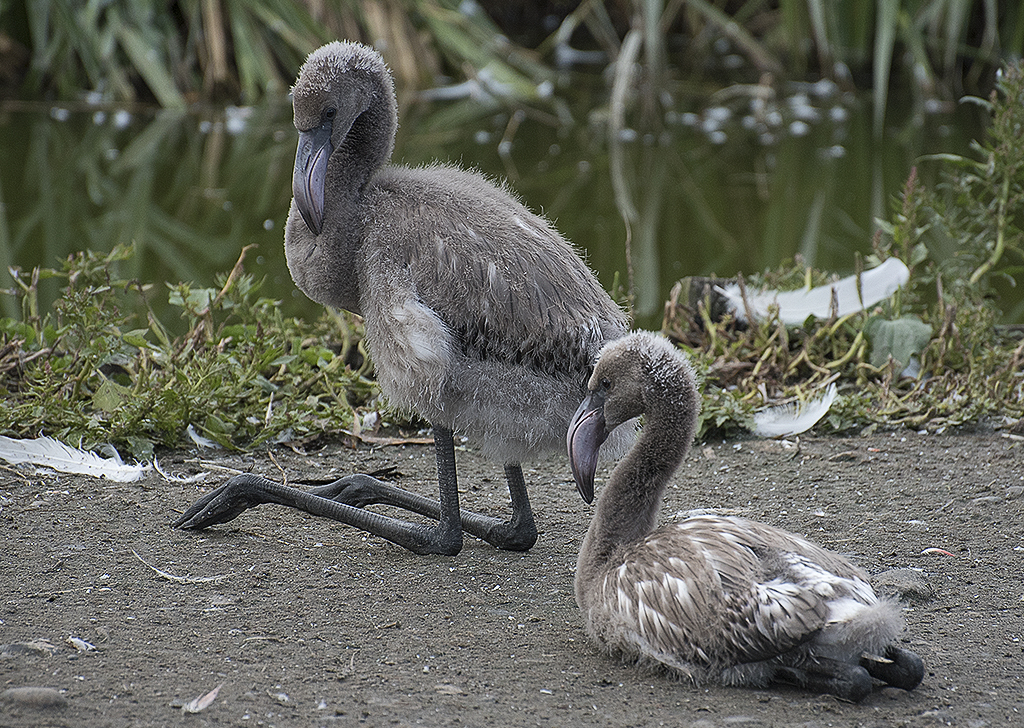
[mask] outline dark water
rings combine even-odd
[[[731,275],[774,267],[798,254],[815,267],[844,272],[853,269],[855,253],[869,253],[875,216],[889,217],[891,202],[921,155],[939,152],[965,153],[980,127],[975,106],[913,119],[895,118],[882,140],[872,138],[869,107],[825,84],[796,86],[769,101],[741,92],[671,110],[645,133],[627,129],[615,139],[623,161],[620,171],[638,213],[630,229],[639,323],[657,328],[663,302],[676,279],[690,275]],[[152,295],[157,306],[166,301],[164,281],[212,285],[214,273],[229,271],[243,245],[259,245],[246,270],[266,279],[265,290],[291,313],[314,316],[318,308],[293,288],[283,257],[282,226],[288,209],[295,140],[287,99],[261,107],[194,114],[163,112],[155,114],[54,108],[4,109],[0,113],[0,276],[8,288],[7,266],[55,266],[72,252],[134,242],[138,252],[121,273],[156,285]],[[457,162],[506,179],[531,207],[552,218],[560,230],[586,252],[606,287],[626,283],[625,225],[615,203],[605,114],[580,104],[567,125],[548,112],[464,114],[466,105],[402,103],[402,122],[394,160],[413,165],[438,160]],[[923,164],[920,171],[925,182],[934,182],[935,165]],[[13,298],[1,296],[4,314],[12,314]],[[56,296],[55,282],[43,294]]]

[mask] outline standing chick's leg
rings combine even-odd
[[[506,464],[505,469],[506,478],[510,492],[512,512],[511,520],[506,523],[499,522],[493,523],[485,540],[503,549],[525,551],[531,548],[537,540],[537,531],[521,467],[519,464]]]
[[[505,471],[511,498],[512,515],[509,521],[465,510],[459,510],[462,530],[484,540],[500,549],[526,551],[535,544],[538,535],[520,464],[506,464]],[[333,483],[309,490],[314,494],[360,508],[376,504],[394,506],[435,519],[440,519],[439,502],[380,481],[367,475],[355,474],[340,479]],[[434,436],[438,459],[439,483],[444,481],[446,464],[451,462],[451,478],[455,483],[454,444],[451,430],[435,427]]]
[[[231,521],[247,509],[266,503],[275,503],[348,524],[386,539],[416,553],[458,554],[462,544],[461,531],[458,522],[458,504],[454,506],[455,515],[432,526],[412,523],[344,504],[252,474],[241,474],[233,477],[222,486],[199,499],[172,524],[174,528],[201,530],[213,525]],[[455,522],[454,537],[447,525]]]
[[[199,530],[232,520],[249,508],[265,503],[276,503],[342,522],[382,537],[417,553],[457,554],[462,549],[464,530],[500,548],[525,551],[535,543],[537,534],[520,466],[508,465],[506,470],[512,501],[513,514],[510,522],[460,509],[452,431],[440,427],[434,429],[439,491],[439,500],[435,501],[382,482],[368,475],[358,474],[348,476],[328,485],[306,490],[288,487],[255,475],[239,475],[197,501],[172,525],[176,528]],[[399,507],[438,520],[433,526],[412,523],[364,510],[363,505],[384,504]]]

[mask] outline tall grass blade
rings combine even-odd
[[[160,58],[151,41],[147,41],[139,32],[122,22],[115,8],[111,8],[111,17],[119,43],[161,105],[167,108],[181,109],[186,106],[185,100],[168,71],[165,58]]]
[[[12,255],[13,251],[2,187],[0,187],[0,271],[4,281],[8,281],[9,271],[14,262]],[[13,319],[18,313],[18,305],[13,297],[4,295],[0,297],[2,301],[2,315]]]
[[[608,131],[609,139],[609,155],[611,179],[616,205],[628,228],[637,219],[637,212],[626,176],[624,153],[623,131],[625,127],[625,114],[628,103],[626,97],[631,88],[637,72],[636,65],[642,43],[642,33],[634,28],[627,33],[615,64],[610,104],[610,115]]]
[[[878,0],[877,8],[874,60],[873,101],[873,128],[876,139],[881,137],[885,118],[890,72],[893,61],[895,44],[899,20],[900,0]]]
[[[821,71],[827,74],[831,72],[832,61],[834,56],[830,41],[828,28],[826,20],[826,10],[823,0],[807,0],[811,26],[820,61]]]
[[[645,59],[648,74],[659,74],[665,62],[663,37],[660,27],[660,23],[664,8],[663,0],[642,0],[642,16]]]
[[[1003,24],[1005,34],[1001,41],[1002,49],[1005,56],[1020,58],[1024,57],[1024,2],[1017,5],[1015,12],[1011,15],[1009,10],[1006,11],[1007,19]]]
[[[947,0],[945,11],[945,26],[944,30],[945,42],[943,57],[944,66],[947,71],[951,70],[955,66],[961,44],[966,45],[965,31],[974,0]]]
[[[230,73],[228,61],[228,38],[220,0],[201,0],[203,37],[207,60],[204,71],[204,91],[211,96],[230,82]]]
[[[727,14],[718,7],[704,0],[688,0],[689,7],[700,15],[708,22],[714,25],[744,53],[749,57],[752,63],[761,70],[770,72],[780,76],[784,75],[784,67],[772,53],[754,38],[750,32],[738,24]]]
[[[231,13],[232,36],[235,48],[235,57],[238,68],[243,102],[252,103],[266,91],[278,92],[283,91],[285,85],[275,67],[273,58],[260,33],[259,27],[247,12],[242,11]]]
[[[659,312],[664,303],[660,291],[660,270],[661,266],[658,246],[662,208],[667,196],[676,189],[669,181],[665,150],[654,147],[644,147],[642,174],[642,206],[631,256],[635,303],[634,317],[646,318]]]

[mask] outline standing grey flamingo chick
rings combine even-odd
[[[459,553],[463,529],[503,549],[529,550],[538,536],[519,463],[525,459],[562,446],[566,426],[583,395],[594,358],[605,342],[625,334],[628,320],[567,241],[505,189],[472,172],[445,165],[412,168],[389,165],[397,126],[397,107],[391,74],[378,52],[357,43],[333,42],[313,52],[303,65],[293,90],[294,123],[300,134],[293,178],[293,199],[285,230],[285,254],[294,282],[312,300],[363,315],[366,340],[381,388],[393,405],[419,414],[433,426],[439,482],[439,502],[413,494],[364,475],[353,475],[307,492],[251,475],[239,475],[195,503],[173,525],[196,530],[233,519],[249,507],[268,502],[291,506],[353,525],[419,553]],[[459,510],[453,432],[463,433],[481,445],[484,453],[504,463],[513,512],[509,521]],[[438,521],[424,526],[363,509],[375,502],[396,506]]]
[[[575,589],[588,634],[608,652],[635,661],[662,665],[689,679],[737,685],[764,685],[773,681],[784,681],[858,702],[872,690],[872,677],[908,691],[918,685],[924,673],[920,657],[893,644],[904,625],[897,605],[876,596],[864,572],[844,558],[783,530],[737,517],[698,514],[653,531],[665,487],[687,453],[697,425],[699,398],[691,367],[685,356],[665,340],[650,333],[635,333],[605,345],[590,380],[589,393],[569,427],[567,443],[577,486],[585,501],[592,501],[597,450],[612,429],[642,414],[646,421],[637,442],[611,473],[578,556]]]

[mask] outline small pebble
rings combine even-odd
[[[10,688],[0,693],[0,702],[9,703],[17,707],[40,709],[62,708],[68,704],[66,698],[55,688],[29,686]]]
[[[974,499],[970,502],[975,505],[982,505],[995,504],[1001,502],[1002,498],[999,496],[992,495],[988,496],[982,496]]]
[[[879,573],[871,578],[871,585],[879,595],[894,597],[902,601],[917,603],[924,603],[930,601],[934,598],[934,590],[923,573],[912,569],[892,569]]]

